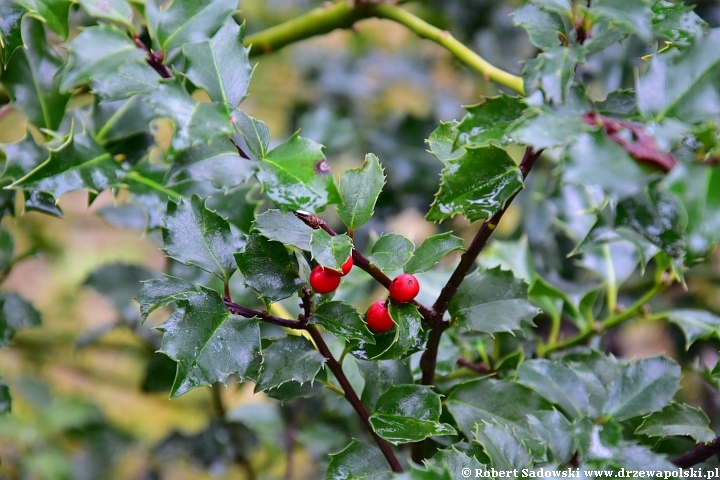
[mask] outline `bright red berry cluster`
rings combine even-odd
[[[315,291],[321,294],[327,294],[333,292],[339,285],[342,277],[348,274],[353,267],[352,255],[343,264],[340,271],[338,271],[323,267],[318,265],[314,267],[310,275],[310,284]]]
[[[418,295],[420,287],[418,280],[412,274],[401,274],[392,281],[389,288],[389,295],[391,300],[397,303],[405,303],[410,302]],[[388,301],[378,301],[371,305],[366,316],[366,323],[371,330],[378,333],[382,333],[391,329],[394,324],[388,310]]]

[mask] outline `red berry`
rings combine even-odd
[[[328,275],[333,276],[341,277],[347,275],[353,267],[353,263],[352,256],[349,256],[347,260],[343,264],[341,267],[341,272],[335,271],[337,270],[327,269]]]
[[[370,306],[367,313],[366,320],[368,327],[375,332],[380,333],[386,332],[392,328],[394,324],[388,311],[387,302],[385,301],[378,301]]]
[[[328,270],[317,264],[313,269],[310,275],[310,284],[315,291],[322,294],[326,294],[334,291],[339,286],[341,279],[339,276],[334,276],[330,275]]]
[[[412,301],[418,294],[420,287],[418,280],[411,274],[401,274],[392,281],[389,288],[389,295],[392,300],[399,303],[406,303]]]

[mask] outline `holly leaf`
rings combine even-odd
[[[237,2],[233,0],[216,0],[209,2],[202,0],[176,0],[166,9],[160,9],[158,0],[147,1],[147,8],[151,10],[148,16],[156,22],[155,34],[161,48],[165,51],[186,44],[202,42],[213,36],[221,27],[225,21],[237,8]]]
[[[377,447],[368,445],[354,439],[345,449],[338,453],[330,455],[331,459],[328,465],[325,478],[327,480],[388,480],[392,479],[394,475],[381,451]]]
[[[422,385],[391,385],[387,391],[378,398],[375,412],[370,418],[370,423],[377,434],[394,445],[420,441],[431,436],[456,435],[457,431],[449,425],[439,422],[441,407],[440,395],[432,391],[430,387]]]
[[[580,46],[556,46],[541,53],[535,58],[523,62],[523,76],[525,89],[528,94],[541,90],[547,103],[555,105],[563,105],[568,97],[570,89],[573,84],[575,70],[577,65],[585,61],[586,50]],[[540,149],[541,145],[533,145]]]
[[[477,424],[474,436],[477,442],[481,444],[489,459],[493,468],[498,471],[511,471],[515,469],[521,470],[530,466],[532,462],[532,457],[522,441],[518,439],[512,431],[508,428],[497,424],[492,424],[484,421]]]
[[[253,229],[257,230],[264,236],[270,240],[278,241],[286,245],[291,245],[305,251],[310,251],[312,237],[314,230],[292,214],[285,214],[275,209],[266,211],[257,217],[253,225]]]
[[[521,329],[523,324],[532,325],[532,319],[541,312],[538,308],[533,306],[528,300],[528,285],[522,280],[515,278],[511,271],[504,271],[498,267],[481,272],[478,270],[466,277],[455,295],[450,302],[448,310],[453,318],[457,318],[459,324],[473,331],[478,331],[490,334],[503,331],[510,332]]]
[[[503,149],[493,146],[466,147],[462,156],[445,160],[446,166],[441,173],[441,185],[426,217],[431,221],[441,221],[462,213],[470,221],[489,219],[504,206],[508,199],[523,188],[522,174],[511,158]]]
[[[465,149],[455,149],[455,144],[458,136],[456,130],[458,123],[456,120],[451,122],[443,122],[431,133],[426,142],[430,149],[430,153],[447,166],[449,160],[458,158],[465,154]]]
[[[650,6],[650,2],[646,0],[637,1],[630,3],[617,0],[598,0],[593,2],[590,10],[594,13],[598,13],[603,17],[613,22],[622,24],[631,31],[638,35],[641,39],[647,43],[652,42],[652,22],[653,14]]]
[[[322,145],[300,136],[296,133],[289,140],[270,151],[260,162],[260,169],[256,176],[269,198],[283,211],[303,210],[313,214],[322,211],[327,204],[340,202],[340,198],[330,169],[322,151]]]
[[[43,145],[37,144],[31,134],[27,133],[24,139],[20,142],[2,146],[6,158],[5,165],[2,175],[2,179],[11,179],[16,180],[23,177],[32,171],[49,158],[49,150]]]
[[[690,436],[698,443],[705,443],[710,442],[715,438],[715,434],[709,427],[709,420],[706,414],[701,410],[684,404],[672,403],[662,410],[651,414],[644,418],[643,422],[634,433],[655,437],[678,436]]]
[[[462,239],[453,235],[450,231],[426,238],[420,246],[416,248],[410,260],[405,264],[404,269],[405,273],[413,273],[424,272],[434,267],[444,256],[453,251],[460,250],[465,250],[464,243]]]
[[[161,307],[165,306],[178,300],[186,299],[190,296],[199,293],[198,287],[183,279],[167,275],[159,279],[153,279],[143,282],[142,287],[135,297],[135,300],[140,304],[141,316],[141,322],[145,322],[149,314]]]
[[[374,411],[378,398],[392,385],[413,384],[413,379],[412,372],[407,364],[396,360],[370,361],[356,360],[358,367],[365,382],[361,398],[362,402],[370,412]]]
[[[352,240],[345,234],[341,234],[333,236],[321,229],[316,229],[311,233],[310,249],[313,259],[318,262],[321,266],[337,271],[341,271],[343,263],[350,257],[352,250]]]
[[[345,225],[352,231],[363,225],[372,217],[377,199],[385,183],[385,177],[378,159],[374,154],[367,154],[362,168],[349,169],[340,177],[339,192],[341,202],[337,207],[338,214]]]
[[[526,106],[520,98],[502,94],[498,96],[484,98],[481,103],[465,108],[469,111],[455,128],[457,132],[456,146],[462,146],[470,144],[486,144],[491,143],[499,145],[504,145],[513,141],[508,135],[511,125],[521,117]],[[533,5],[529,3],[525,5]]]
[[[9,186],[16,189],[35,190],[48,193],[58,200],[66,192],[83,189],[94,193],[98,193],[108,188],[119,184],[124,174],[118,163],[113,160],[110,154],[101,147],[84,128],[80,134],[74,134],[74,124],[61,147],[55,149],[51,148],[49,158],[23,177]]]
[[[269,142],[269,129],[265,123],[247,115],[243,112],[236,109],[233,113],[232,117],[233,123],[238,133],[231,136],[237,145],[241,144],[243,139],[248,148],[258,159],[263,158],[267,155]]]
[[[16,3],[22,6],[29,11],[30,15],[40,20],[52,30],[63,40],[67,39],[68,33],[68,16],[70,7],[72,2],[68,0],[12,0]]]
[[[197,195],[193,195],[190,200],[181,200],[177,203],[169,201],[167,205],[167,213],[163,230],[164,251],[169,256],[184,264],[196,266],[215,275],[222,280],[227,283],[236,269],[235,260],[233,256],[235,241],[232,236],[229,225],[226,220],[205,207],[205,201]]]
[[[512,15],[514,25],[523,27],[528,33],[531,43],[542,50],[546,50],[561,46],[562,44],[561,37],[568,37],[563,20],[557,13],[545,10],[533,2],[528,2],[513,12]]]
[[[58,218],[64,218],[63,212],[57,204],[55,198],[51,195],[47,193],[39,191],[33,191],[29,192],[24,192],[27,194],[24,205],[24,211],[28,212],[33,211],[41,212],[46,215],[54,216]]]
[[[109,20],[119,22],[128,27],[132,30],[132,18],[133,12],[131,6],[124,0],[103,0],[101,3],[96,0],[79,0],[80,5],[90,16]]]
[[[9,59],[15,50],[23,46],[22,31],[21,25],[23,17],[27,11],[23,6],[13,1],[4,1],[0,3],[0,17],[2,20],[0,23],[0,46],[2,46],[2,50],[0,50],[0,64],[6,65]]]
[[[350,346],[353,356],[363,360],[392,360],[404,358],[424,348],[424,338],[422,326],[422,318],[416,306],[411,304],[400,304],[389,302],[388,309],[395,326],[387,332],[375,335],[375,343],[371,344],[361,341],[353,341]]]
[[[119,64],[144,64],[146,56],[145,52],[136,46],[130,37],[122,31],[110,25],[97,25],[86,28],[67,45],[70,53],[60,86],[61,91],[67,91],[79,84],[86,83],[95,78],[107,78],[118,71]]]
[[[179,152],[201,143],[208,143],[214,136],[223,134],[228,135],[233,131],[228,112],[222,104],[215,102],[198,102],[193,99],[177,78],[160,83],[156,90],[147,97],[147,102],[158,114],[171,120],[175,128],[171,145],[173,152]]]
[[[64,62],[46,42],[43,23],[28,16],[22,23],[22,39],[26,48],[19,49],[11,56],[2,78],[2,82],[12,100],[14,105],[25,114],[29,122],[38,128],[45,128],[56,131],[64,116],[65,107],[70,95],[59,93],[60,80],[54,75]]]
[[[263,360],[255,389],[256,393],[262,391],[277,388],[288,382],[296,382],[302,385],[306,383],[313,384],[317,375],[324,366],[326,359],[314,348],[312,343],[305,337],[288,335],[271,341],[270,345],[263,349]]]
[[[160,352],[164,353],[178,363],[176,376],[170,393],[171,398],[175,398],[196,387],[210,385],[217,382],[225,383],[230,375],[236,375],[241,381],[245,380],[250,368],[260,353],[260,331],[257,318],[248,319],[230,314],[218,293],[201,286],[200,291],[184,298],[176,297],[177,309],[169,319],[156,328],[164,333]]]
[[[474,473],[477,471],[485,471],[486,466],[478,461],[474,456],[470,456],[464,452],[458,451],[453,445],[451,448],[438,450],[436,454],[429,460],[424,461],[429,466],[439,467],[444,466],[448,472],[461,472],[465,469],[470,469],[470,472]]]
[[[297,293],[300,287],[304,282],[299,278],[297,260],[290,254],[282,243],[271,241],[260,235],[253,234],[247,237],[247,242],[242,252],[235,253],[234,257],[238,267],[244,276],[244,284],[256,291],[263,298],[272,303],[289,297]]]
[[[720,317],[706,310],[692,309],[676,309],[662,313],[669,321],[677,325],[682,331],[686,340],[686,349],[688,349],[696,340],[720,335]]]
[[[720,113],[720,98],[715,93],[720,87],[720,49],[714,48],[720,41],[720,29],[712,29],[706,34],[697,36],[689,47],[681,50],[673,49],[654,55],[645,74],[637,79],[636,86],[639,110],[645,116],[659,121],[666,117],[676,118],[687,123],[716,118]]]
[[[40,313],[28,302],[16,294],[4,292],[0,294],[0,348],[9,345],[18,331],[40,326],[41,322]]]
[[[94,137],[97,142],[111,147],[122,143],[118,141],[132,137],[132,143],[142,143],[135,140],[135,135],[144,134],[150,136],[150,123],[155,117],[154,113],[142,99],[141,95],[136,95],[126,99],[93,104],[91,128]]]
[[[102,101],[109,101],[122,100],[137,94],[153,92],[158,85],[161,78],[155,70],[140,59],[134,55],[129,55],[129,59],[123,61],[119,66],[113,64],[114,70],[104,67],[99,71],[95,71],[89,80],[92,92],[98,95]]]
[[[240,27],[230,16],[210,41],[184,44],[182,48],[189,65],[185,74],[194,84],[204,89],[213,101],[222,103],[231,111],[235,109],[246,95],[253,69],[249,62],[249,47],[243,47],[244,29],[244,24]]]
[[[517,123],[511,134],[515,140],[522,144],[533,146],[535,149],[550,148],[567,144],[572,142],[584,132],[592,130],[590,126],[583,122],[576,115],[564,115],[552,110],[538,109],[533,112],[528,112],[527,118]]]
[[[651,6],[653,14],[652,23],[653,35],[659,37],[666,39],[676,45],[683,46],[689,45],[693,39],[703,34],[703,29],[707,26],[706,22],[693,11],[693,7],[682,4],[674,4],[670,2],[662,0],[655,0]]]
[[[382,270],[396,270],[402,268],[411,258],[415,249],[415,245],[410,240],[403,236],[395,233],[381,235],[373,246],[371,253],[367,258],[371,263]]]
[[[374,337],[368,329],[363,319],[358,311],[352,306],[340,301],[332,301],[321,304],[309,318],[309,323],[319,325],[335,335],[349,340],[353,339],[365,342],[371,344],[375,343]]]
[[[518,382],[538,392],[550,402],[559,406],[570,418],[577,418],[589,412],[589,396],[579,378],[567,367],[559,363],[543,359],[524,361],[517,370]]]
[[[664,357],[654,357],[640,360],[627,366],[624,372],[613,381],[608,390],[608,396],[602,411],[605,415],[619,421],[658,411],[670,403],[675,393],[679,389],[680,373],[680,366],[672,360]]]
[[[552,454],[555,461],[560,464],[565,464],[570,461],[577,450],[577,442],[574,436],[574,425],[569,422],[565,416],[555,409],[551,411],[541,411],[528,415],[527,420],[529,424],[529,429],[546,444]]]

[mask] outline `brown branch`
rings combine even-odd
[[[306,329],[312,338],[318,350],[327,360],[327,364],[330,369],[340,384],[345,394],[345,397],[355,410],[370,432],[394,472],[402,472],[402,468],[389,443],[378,435],[375,432],[369,420],[369,414],[353,389],[349,381],[344,373],[340,364],[333,356],[319,331],[312,325],[307,325]]]
[[[698,444],[690,451],[676,458],[672,463],[680,468],[689,468],[693,466],[704,462],[715,455],[720,455],[720,436],[713,441],[707,444]]]
[[[670,153],[660,151],[653,137],[646,132],[640,124],[622,120],[617,120],[601,115],[596,112],[588,112],[581,117],[585,124],[602,127],[608,138],[622,147],[631,156],[641,163],[653,166],[664,172],[668,172],[678,163]],[[623,132],[629,132],[633,138],[629,139],[623,136]]]
[[[467,368],[476,372],[483,375],[493,373],[495,373],[483,363],[474,363],[461,357],[462,358],[458,358],[457,363],[459,366]]]
[[[252,318],[256,317],[265,322],[288,328],[297,329],[305,329],[305,324],[299,321],[281,318],[270,314],[269,313],[255,310],[239,305],[232,301],[224,297],[223,301],[225,305],[230,311],[231,313],[248,318]]]
[[[146,61],[162,78],[170,78],[174,77],[164,63],[164,55],[162,51],[153,52],[136,34],[133,38],[135,45],[143,50],[147,53],[147,57]]]

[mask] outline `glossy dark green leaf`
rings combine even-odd
[[[635,433],[655,437],[678,436],[689,436],[699,443],[706,443],[711,441],[715,438],[715,434],[709,427],[709,420],[706,414],[701,410],[684,404],[672,403],[662,410],[651,414],[644,418],[643,422],[638,428]]]
[[[446,466],[440,463],[437,464],[424,461],[425,465],[421,467],[411,462],[408,468],[404,473],[395,476],[396,480],[453,480],[455,477]]]
[[[257,230],[264,236],[270,240],[277,241],[287,245],[291,245],[306,251],[312,250],[310,244],[314,230],[292,214],[285,214],[278,210],[268,210],[257,217],[253,226],[253,228]]]
[[[456,149],[455,146],[457,139],[457,134],[456,130],[458,123],[457,121],[441,123],[430,135],[426,142],[429,147],[431,153],[440,161],[447,165],[447,161],[451,159],[457,158],[465,154],[465,149]]]
[[[243,47],[244,26],[239,26],[232,18],[228,18],[211,40],[199,43],[191,43],[183,45],[183,52],[189,64],[188,68],[185,74],[193,83],[207,92],[211,100],[224,104],[230,110],[234,110],[246,95],[252,71],[249,61],[249,48]]]
[[[391,233],[380,236],[373,246],[371,253],[368,258],[372,264],[383,270],[394,270],[401,269],[411,258],[415,249],[415,245],[410,240],[403,236],[395,233]]]
[[[209,144],[201,143],[181,152],[173,158],[173,162],[167,174],[165,184],[169,186],[186,181],[209,181],[215,187],[223,190],[227,190],[241,184],[253,176],[256,170],[256,162],[241,157],[229,139],[225,137],[216,137],[211,140]]]
[[[313,383],[308,382],[302,383],[292,380],[284,383],[278,387],[263,391],[269,397],[278,400],[282,403],[299,398],[308,398],[316,395],[325,389],[325,384],[327,381],[327,375],[325,370],[321,370],[317,375]]]
[[[56,203],[56,199],[50,194],[39,191],[33,191],[31,192],[25,192],[26,196],[24,206],[24,211],[36,211],[41,213],[63,219],[64,215],[60,208]]]
[[[43,24],[34,18],[26,17],[22,22],[22,38],[26,48],[16,50],[9,61],[6,70],[3,74],[2,81],[15,106],[25,114],[29,122],[38,128],[57,129],[65,113],[65,108],[69,95],[59,93],[60,80],[54,76],[64,62],[46,42]]]
[[[152,9],[151,18],[157,15],[157,24],[155,32],[158,42],[164,51],[184,44],[201,42],[209,39],[219,30],[225,21],[237,8],[237,2],[233,0],[216,0],[209,2],[202,0],[176,0],[166,9],[160,9],[158,0],[149,0],[147,8]]]
[[[59,35],[61,39],[65,40],[68,35],[68,14],[72,2],[68,0],[13,0],[18,4],[24,7],[35,17],[42,20],[49,28]]]
[[[4,415],[10,413],[12,410],[12,398],[10,394],[9,388],[3,381],[0,377],[0,415]]]
[[[457,139],[456,144],[460,146],[471,144],[478,144],[493,143],[503,145],[512,141],[508,136],[511,125],[521,117],[526,106],[519,97],[514,97],[503,94],[499,96],[484,98],[482,102],[477,105],[466,107],[468,112],[455,129],[457,133]],[[529,2],[526,6],[534,5]]]
[[[165,306],[178,300],[186,300],[188,296],[197,294],[199,292],[198,287],[183,279],[170,276],[164,276],[161,278],[148,280],[143,283],[142,287],[135,297],[135,299],[140,305],[142,321],[146,320],[148,315],[160,307]]]
[[[312,213],[321,212],[329,203],[338,203],[340,199],[331,170],[322,151],[322,145],[294,134],[289,140],[270,151],[260,162],[260,170],[256,175],[266,194],[281,210],[302,210]]]
[[[482,378],[476,380],[466,381],[459,385],[451,392],[446,400],[446,407],[453,416],[459,427],[466,436],[472,438],[475,428],[475,424],[481,422],[497,422],[502,425],[506,425],[516,430],[521,429],[527,426],[526,415],[541,410],[552,410],[550,404],[534,391],[513,381]]]
[[[252,154],[254,154],[258,159],[263,158],[267,155],[270,135],[267,125],[262,121],[249,116],[240,110],[236,109],[232,115],[234,125],[238,133],[232,136],[236,144],[240,145],[244,139],[245,144]]]
[[[381,451],[377,447],[366,444],[355,439],[343,450],[336,454],[332,454],[325,476],[325,480],[390,480],[394,475]]]
[[[642,359],[629,365],[622,374],[613,381],[608,390],[608,396],[604,406],[603,413],[619,421],[654,412],[660,410],[669,403],[679,388],[680,374],[680,366],[672,360],[664,357],[651,357],[653,358]]]
[[[547,103],[557,105],[565,103],[572,85],[576,66],[585,61],[586,51],[581,47],[577,46],[571,47],[557,46],[547,50],[540,54],[534,59],[528,60],[523,63],[523,77],[526,92],[530,93],[541,90]]]
[[[570,461],[577,448],[576,441],[573,434],[573,426],[562,413],[556,410],[550,411],[541,411],[528,415],[529,430],[545,442],[555,461],[560,464],[564,464]]]
[[[456,294],[450,302],[448,311],[463,326],[470,330],[491,333],[506,331],[520,330],[523,325],[532,325],[532,320],[540,311],[528,301],[528,285],[523,281],[515,278],[511,272],[502,270],[498,267],[481,272],[476,271],[465,278]]]
[[[231,315],[216,291],[201,287],[198,293],[181,298],[175,297],[177,309],[169,319],[157,328],[163,333],[161,352],[178,362],[178,369],[170,396],[174,398],[198,386],[210,385],[217,382],[225,383],[230,375],[235,375],[241,380],[245,380],[248,369],[260,354],[260,332],[257,319],[249,319]]]
[[[6,156],[5,167],[2,174],[2,178],[16,180],[25,176],[49,158],[49,151],[45,146],[37,144],[32,135],[28,132],[25,138],[20,142],[3,146],[2,148]]]
[[[407,273],[415,273],[427,271],[434,267],[444,256],[453,251],[465,249],[463,240],[455,236],[450,232],[446,232],[426,238],[422,244],[416,248],[411,259],[405,265],[403,270]]]
[[[378,399],[391,385],[414,384],[413,376],[407,363],[395,360],[370,361],[356,360],[359,369],[365,382],[361,399],[368,411],[373,412]]]
[[[84,189],[94,193],[98,193],[110,187],[118,184],[124,175],[120,165],[91,137],[87,131],[77,131],[81,126],[76,125],[61,146],[56,149],[51,149],[49,158],[26,175],[13,183],[10,187],[26,190],[36,190],[48,193],[57,199],[67,192]]]
[[[653,14],[652,23],[652,28],[654,36],[660,37],[670,41],[675,44],[685,46],[691,43],[695,37],[702,35],[704,29],[707,25],[705,21],[693,11],[693,7],[687,6],[684,3],[676,4],[663,0],[655,0],[651,6]]]
[[[126,0],[105,0],[101,1],[93,0],[79,0],[80,6],[91,16],[119,22],[127,26],[132,26],[132,20],[133,10]]]
[[[612,384],[622,373],[625,367],[611,356],[607,356],[597,351],[591,351],[586,353],[574,354],[565,357],[563,361],[575,374],[583,382],[585,389],[589,394],[590,406],[589,414],[591,418],[599,418],[602,414],[602,410],[608,396],[608,392]]]
[[[162,83],[147,97],[147,101],[151,108],[160,115],[169,119],[173,122],[175,129],[171,146],[176,153],[202,143],[207,143],[217,135],[232,133],[232,126],[230,122],[230,115],[222,104],[215,102],[199,102],[195,101],[176,78]]]
[[[488,219],[504,206],[508,199],[523,187],[522,175],[513,160],[503,149],[493,146],[482,146],[478,147],[467,147],[463,156],[446,160],[446,167],[441,173],[441,185],[427,215],[427,219],[433,221],[441,221],[462,213],[470,221]]]
[[[463,475],[463,469],[469,469],[473,476],[476,471],[485,471],[485,465],[480,463],[476,458],[458,450],[454,446],[450,448],[438,450],[436,454],[431,459],[426,461],[427,464],[437,467],[441,466],[445,466],[448,472],[459,472]]]
[[[23,330],[39,326],[41,323],[40,313],[28,302],[16,294],[2,292],[0,296],[0,347],[9,345],[17,331]]]
[[[717,337],[720,333],[720,317],[706,310],[692,309],[676,309],[662,313],[669,321],[677,325],[682,331],[686,340],[686,348],[688,348],[697,340],[703,338]]]
[[[256,392],[277,388],[286,383],[292,381],[302,384],[308,383],[313,384],[317,375],[324,366],[326,359],[318,352],[307,338],[300,336],[287,335],[272,341],[269,346],[263,349],[263,360],[258,381],[255,388]]]
[[[672,49],[654,56],[646,73],[637,79],[638,105],[639,109],[645,116],[661,119],[665,117],[673,117],[684,121],[691,122],[714,118],[720,115],[720,98],[713,94],[720,88],[720,50],[714,47],[720,42],[720,29],[713,29],[706,34],[697,36],[688,48],[682,50]]]
[[[236,243],[232,236],[228,223],[216,213],[207,209],[204,200],[197,195],[188,200],[182,200],[178,203],[168,202],[167,209],[167,214],[163,231],[164,250],[167,255],[187,265],[195,265],[227,282],[237,268],[233,255]]]
[[[150,123],[156,116],[139,94],[125,100],[111,101],[93,104],[92,121],[94,138],[98,143],[105,144],[111,141],[122,139],[141,133],[150,133]]]
[[[618,0],[596,0],[591,5],[591,12],[597,13],[611,21],[620,23],[628,27],[644,41],[649,43],[652,39],[652,20],[653,16],[651,8],[652,1],[648,0],[640,0],[633,2],[625,2]]]
[[[657,472],[656,475],[661,472],[665,472],[664,475],[673,476],[681,474],[678,468],[666,456],[653,452],[650,448],[641,445],[626,445],[614,456],[613,462],[619,465],[627,471],[633,471],[649,470]]]
[[[244,277],[244,283],[255,291],[262,297],[272,303],[291,296],[297,293],[304,281],[298,277],[298,265],[295,257],[290,254],[282,243],[271,241],[260,235],[254,234],[248,236],[246,245],[242,252],[235,253],[235,260]]]
[[[137,47],[129,36],[117,28],[106,25],[97,25],[86,28],[68,44],[70,54],[60,87],[62,91],[66,91],[77,85],[88,82],[95,77],[105,78],[117,72],[119,66],[124,63],[133,64],[139,64],[144,63],[146,54],[143,50]]]
[[[23,46],[21,27],[22,19],[27,11],[24,7],[16,3],[12,0],[0,1],[0,17],[3,21],[0,21],[0,44],[3,47],[0,53],[0,64],[6,65],[10,57],[16,49]]]
[[[168,203],[170,199],[178,200],[182,197],[176,192],[171,191],[162,187],[162,183],[165,173],[165,169],[159,169],[147,168],[143,165],[139,165],[126,175],[123,183],[131,193],[129,201],[140,206],[145,213],[147,220],[147,229],[154,229],[163,226]]]
[[[319,325],[335,335],[349,339],[354,339],[368,343],[374,343],[374,338],[372,334],[368,329],[363,319],[357,310],[352,306],[340,301],[332,301],[321,304],[309,319],[309,323]]]
[[[478,422],[474,437],[482,446],[491,461],[491,466],[496,470],[509,471],[526,468],[530,466],[532,461],[532,457],[521,440],[516,437],[512,430],[497,423],[493,424],[484,421]]]
[[[620,452],[623,442],[622,426],[618,422],[611,420],[601,424],[595,424],[588,418],[584,418],[574,424],[574,434],[578,443],[578,457],[586,461],[607,461],[613,458]]]
[[[544,9],[548,11],[554,12],[560,14],[569,14],[571,11],[573,6],[571,0],[533,0],[533,3],[535,3]]]
[[[339,190],[341,202],[337,207],[338,214],[345,225],[352,231],[363,225],[372,217],[377,199],[385,183],[385,175],[377,157],[373,154],[367,154],[362,168],[349,169],[340,177]]]
[[[524,361],[517,370],[517,375],[519,383],[533,389],[550,402],[559,406],[568,415],[572,418],[576,418],[587,412],[589,407],[589,401],[588,394],[579,378],[567,367],[559,363],[543,359]]]
[[[370,418],[370,422],[377,434],[395,445],[403,443],[416,442],[431,436],[453,435],[457,432],[449,425],[440,423],[439,419],[441,411],[441,397],[427,386],[419,385],[392,385],[377,401],[375,412]]]
[[[12,234],[7,230],[3,228],[0,228],[0,272],[7,272],[12,265],[13,257],[14,259],[14,240]]]
[[[527,32],[533,45],[543,50],[551,49],[562,45],[561,35],[567,38],[567,34],[563,20],[557,13],[545,10],[535,3],[528,2],[513,12],[512,16],[514,24],[523,27]]]
[[[564,145],[572,142],[584,132],[591,130],[591,127],[587,125],[575,116],[564,116],[548,110],[538,110],[536,115],[529,118],[518,123],[511,134],[514,139],[520,143],[534,147],[535,149],[544,148],[549,148]]]
[[[311,233],[310,249],[313,259],[323,266],[340,272],[343,263],[351,256],[352,248],[352,242],[348,235],[342,234],[332,236],[321,229],[316,229]]]
[[[422,326],[422,317],[415,306],[411,304],[397,304],[389,301],[389,313],[396,326],[387,332],[375,335],[375,344],[358,341],[351,342],[351,351],[355,357],[364,360],[394,360],[404,358],[424,348],[424,332]]]
[[[135,55],[128,54],[128,58],[118,65],[113,64],[111,68],[103,68],[95,70],[89,80],[91,90],[95,93],[104,101],[122,100],[136,94],[152,92],[158,85],[161,78],[157,72]]]
[[[263,199],[259,198],[259,184],[247,184],[228,190],[221,194],[216,194],[208,199],[207,205],[217,211],[221,216],[225,217],[230,224],[235,226],[244,234],[250,234],[254,222]]]
[[[662,191],[651,190],[647,193],[641,193],[620,202],[617,207],[616,225],[632,229],[659,247],[672,257],[680,257],[684,255],[686,247],[686,243],[684,234],[688,221],[687,211],[677,197],[670,193]]]

